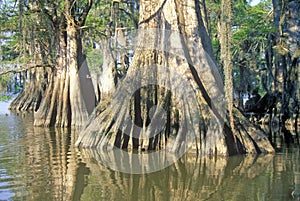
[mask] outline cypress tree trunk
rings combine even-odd
[[[45,86],[47,82],[44,77],[45,72],[44,69],[33,69],[35,70],[30,70],[28,73],[29,78],[28,83],[25,84],[24,89],[12,102],[9,107],[10,110],[17,111],[24,111],[31,112],[36,111],[39,107],[42,98],[45,92],[44,87]]]
[[[103,55],[103,64],[100,70],[99,89],[100,87],[101,98],[102,100],[109,99],[115,90],[116,81],[117,77],[117,70],[116,59],[111,47],[110,48],[111,42],[111,37],[109,33],[108,32],[110,31],[107,31],[107,40],[103,41],[102,45],[103,51],[102,49]]]
[[[64,11],[60,20],[54,21],[59,24],[55,24],[57,33],[58,43],[56,66],[53,74],[45,97],[43,100],[39,109],[35,114],[35,126],[55,126],[59,127],[80,126],[84,125],[89,114],[95,108],[95,94],[88,70],[82,52],[81,32],[80,27],[84,25],[88,13],[92,4],[92,0],[88,1],[79,18],[75,15],[76,5],[75,1],[70,1],[66,0],[64,3]],[[52,18],[57,18],[57,16]]]
[[[183,2],[179,0],[150,1],[142,0],[140,4],[140,18],[136,49],[126,77],[121,82],[109,105],[104,106],[100,104],[89,120],[85,128],[81,133],[76,143],[77,146],[96,148],[105,152],[111,148],[120,148],[128,150],[154,150],[165,149],[171,152],[181,153],[192,146],[195,151],[203,155],[229,155],[241,153],[273,152],[273,149],[265,135],[260,130],[249,124],[243,116],[236,111],[235,122],[239,131],[235,136],[226,122],[226,114],[224,110],[224,96],[221,78],[212,58],[211,46],[207,30],[204,25],[205,16],[201,12],[201,6],[198,1],[190,0]]]
[[[231,49],[232,33],[231,35],[232,19],[232,1],[230,0],[222,0],[221,5],[221,20],[218,32],[219,32],[220,37],[221,55],[221,60],[223,64],[225,79],[225,93],[228,111],[229,111],[230,125],[234,133],[234,127],[233,106],[233,84],[232,67],[233,69],[231,58],[232,58]]]
[[[47,75],[48,73],[45,67],[43,68],[40,67],[24,71],[24,88],[22,92],[18,96],[10,105],[9,110],[33,112],[38,109],[42,98],[45,92],[45,85],[47,85]],[[30,35],[30,39],[24,39],[24,43],[26,44],[24,48],[28,51],[28,57],[31,57],[30,64],[31,65],[37,64],[43,62],[47,67],[47,63],[43,59],[43,53],[46,53],[43,49],[40,41],[36,42],[35,39],[36,34],[35,33],[35,28],[32,24],[29,35]],[[23,26],[21,20],[20,25],[20,31],[26,35],[26,30],[21,29]],[[28,42],[31,45],[27,45]],[[23,67],[26,68],[26,66]]]
[[[66,60],[67,54],[66,33],[62,30],[66,28],[65,20],[62,20],[60,26],[58,33],[58,49],[55,69],[52,74],[50,82],[45,96],[38,111],[34,115],[35,119],[34,124],[36,126],[43,126],[48,127],[54,125],[60,127],[66,127],[70,126],[71,119],[70,116],[70,102],[68,94],[69,94],[69,80],[67,64]]]
[[[277,109],[280,111],[280,117],[282,128],[285,138],[286,142],[292,142],[292,137],[290,132],[286,128],[286,124],[291,121],[296,123],[297,115],[298,110],[299,106],[299,54],[300,50],[298,42],[300,37],[298,30],[300,25],[299,15],[299,11],[300,5],[299,1],[289,1],[287,2],[279,0],[273,0],[274,16],[274,24],[278,29],[279,31],[274,39],[274,47],[275,67],[276,71],[275,72],[276,80],[274,81],[275,89],[281,93],[281,99]],[[297,125],[292,125],[295,127]]]

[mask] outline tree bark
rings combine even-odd
[[[294,115],[299,107],[299,54],[300,50],[298,42],[300,38],[300,34],[295,30],[298,30],[300,26],[299,13],[300,4],[299,1],[291,1],[287,2],[279,0],[273,0],[274,18],[274,25],[278,28],[278,32],[274,38],[274,51],[275,78],[274,82],[275,90],[281,92],[281,97],[280,104],[277,105],[277,111],[280,111],[280,122],[283,127],[282,130],[284,133],[286,142],[291,142],[292,138],[293,138],[290,133],[286,131],[285,125],[288,120],[294,121],[296,118]]]
[[[42,102],[41,106],[35,114],[35,126],[55,126],[60,127],[79,126],[79,127],[84,125],[89,114],[91,113],[95,106],[96,102],[95,94],[89,72],[86,65],[82,51],[81,31],[80,27],[84,25],[86,17],[92,4],[91,0],[88,3],[78,19],[76,17],[74,13],[75,5],[75,1],[66,1],[64,3],[65,8],[60,20],[55,21],[57,35],[58,47],[57,53],[56,66],[53,74],[45,97]],[[58,18],[55,15],[53,19]]]
[[[121,83],[109,105],[105,107],[99,105],[76,142],[77,146],[96,148],[102,151],[106,151],[112,148],[123,148],[127,150],[154,150],[165,149],[175,153],[185,151],[191,147],[198,153],[202,155],[229,155],[241,153],[273,152],[273,148],[266,137],[253,126],[248,123],[240,123],[240,113],[236,112],[235,123],[241,127],[239,135],[234,135],[229,126],[225,123],[226,114],[223,110],[223,85],[212,55],[208,34],[205,28],[198,1],[190,0],[183,2],[179,0],[163,0],[154,2],[146,0],[141,0],[140,5],[140,18],[136,49],[126,77]],[[189,144],[192,137],[193,145]]]
[[[28,73],[29,76],[28,83],[25,84],[24,89],[12,102],[9,107],[10,110],[16,111],[31,112],[35,111],[39,108],[41,100],[45,92],[44,87],[46,85],[47,81],[44,77],[45,71],[44,69],[33,69],[35,70],[30,70]]]
[[[110,28],[107,28],[107,34],[106,38],[107,39],[102,42],[103,54],[103,64],[100,69],[100,73],[99,86],[101,95],[101,99],[104,100],[107,98],[110,98],[113,93],[114,93],[116,85],[117,74],[117,70],[116,59],[112,49],[111,46],[112,41],[110,33]]]
[[[235,132],[234,126],[233,107],[233,82],[232,69],[233,67],[231,59],[232,57],[231,49],[232,45],[231,46],[232,38],[231,28],[232,26],[232,1],[230,0],[222,0],[221,3],[221,20],[218,32],[219,32],[220,37],[221,55],[221,60],[223,65],[225,78],[225,95],[229,114],[230,124],[232,131]]]

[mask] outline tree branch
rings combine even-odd
[[[79,18],[78,23],[79,26],[83,26],[84,25],[88,14],[93,4],[93,0],[89,0],[86,6],[85,7],[84,11],[82,12]]]
[[[118,9],[130,17],[134,24],[135,29],[138,29],[138,21],[134,18],[134,14],[125,10],[126,9],[120,8]]]
[[[39,64],[35,65],[29,65],[23,68],[15,69],[10,69],[3,72],[0,72],[0,76],[1,76],[11,73],[20,73],[34,68],[38,68],[47,67],[54,68],[54,66],[53,65],[43,64]]]

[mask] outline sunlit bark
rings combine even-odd
[[[53,74],[45,97],[39,109],[35,114],[35,126],[55,126],[59,127],[80,126],[84,125],[88,116],[95,106],[95,96],[91,78],[90,77],[89,72],[83,68],[87,68],[82,51],[81,31],[80,26],[84,25],[88,13],[92,5],[92,1],[89,1],[78,20],[75,15],[75,1],[64,1],[64,11],[61,17],[60,21],[55,21],[56,31],[58,42],[58,49],[55,70]],[[53,19],[57,19],[58,16],[53,16]],[[88,99],[93,101],[87,102]],[[85,94],[86,91],[89,94]]]
[[[231,51],[232,45],[231,46],[232,38],[232,11],[233,13],[232,6],[232,1],[230,0],[222,0],[221,3],[221,20],[218,32],[219,32],[220,37],[221,55],[221,60],[223,65],[225,78],[225,98],[226,96],[227,107],[229,112],[230,124],[231,128],[235,133],[234,128],[233,105],[233,81],[232,70],[233,66],[232,61],[232,55]]]
[[[187,141],[190,136],[196,136],[196,141],[193,147],[196,152],[205,155],[229,155],[239,153],[273,152],[273,148],[263,134],[250,124],[237,112],[235,123],[239,125],[240,133],[234,136],[228,124],[222,124],[226,118],[222,110],[223,105],[217,104],[223,100],[218,100],[218,95],[222,93],[222,80],[213,61],[210,57],[212,53],[207,30],[204,25],[203,18],[198,1],[189,0],[185,2],[177,0],[154,1],[140,1],[140,18],[137,42],[137,48],[130,66],[127,75],[120,85],[127,87],[120,87],[121,92],[115,94],[109,106],[105,107],[100,105],[89,120],[85,128],[81,133],[76,144],[80,146],[95,148],[105,152],[114,147],[130,150],[134,149],[143,150],[155,150],[165,148],[176,153],[188,146]],[[122,90],[130,90],[134,85],[138,85],[149,79],[153,79],[158,83],[167,83],[165,88],[161,86],[153,86],[139,87],[130,100],[122,97]],[[160,121],[166,120],[166,124],[157,135],[147,138],[142,137],[148,134],[157,132],[157,127],[152,127],[151,122]],[[176,96],[181,92],[186,91],[190,86],[196,94],[196,102],[192,103],[193,99],[188,95],[179,101]],[[177,82],[181,79],[188,80],[187,88],[181,88],[186,85],[176,85],[176,80],[171,79],[172,73],[167,72],[174,72],[178,73]],[[166,113],[166,119],[159,118],[161,114],[159,109],[150,112],[151,105],[159,105]],[[177,50],[182,52],[181,58],[175,54]],[[169,71],[162,73],[162,69],[166,66]],[[128,112],[131,117],[129,123],[126,119]],[[177,33],[177,37],[173,38],[176,34],[170,36],[170,31]]]

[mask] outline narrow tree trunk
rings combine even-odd
[[[100,71],[100,75],[99,86],[101,95],[101,99],[105,100],[107,98],[111,97],[115,90],[117,75],[116,60],[111,47],[110,48],[111,42],[110,36],[108,36],[106,40],[102,42],[103,54],[103,64],[101,67]]]
[[[227,106],[229,113],[230,125],[234,133],[234,127],[233,106],[233,82],[232,69],[233,67],[231,59],[232,57],[231,49],[232,45],[231,46],[232,38],[231,30],[232,24],[232,1],[230,0],[222,0],[221,3],[221,20],[218,32],[219,32],[220,37],[221,55],[221,60],[223,64],[225,79],[225,94],[227,105]]]

